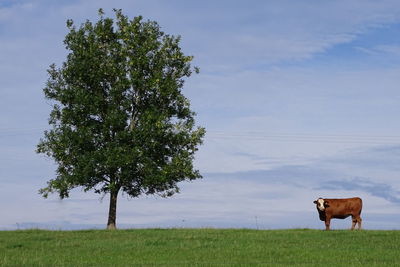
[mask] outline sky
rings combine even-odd
[[[325,229],[312,202],[319,197],[331,198],[362,197],[364,205],[362,215],[364,229],[400,229],[400,126],[398,119],[400,112],[400,2],[395,0],[301,0],[231,1],[83,0],[0,0],[0,212],[0,230],[35,228],[68,230],[106,227],[109,197],[74,189],[69,199],[60,200],[56,194],[44,200],[37,192],[54,176],[56,167],[51,159],[35,153],[36,146],[48,126],[50,107],[42,91],[47,79],[47,70],[50,64],[61,65],[68,54],[62,42],[67,32],[66,21],[71,18],[78,26],[87,20],[96,21],[98,8],[102,8],[107,16],[113,17],[112,8],[120,9],[131,18],[141,15],[147,20],[156,20],[165,33],[182,36],[181,46],[186,54],[194,56],[194,65],[200,67],[200,74],[192,76],[186,81],[183,93],[190,99],[192,109],[197,113],[196,122],[208,130],[194,164],[204,179],[180,183],[181,193],[167,199],[153,196],[130,199],[121,193],[117,210],[117,223],[120,228],[189,227],[275,229],[298,228]],[[348,220],[332,220],[332,229],[349,229],[352,221]]]

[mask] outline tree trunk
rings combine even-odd
[[[120,190],[111,190],[110,194],[110,198],[109,213],[107,227],[108,230],[112,230],[116,229],[116,211],[117,203],[118,191]]]

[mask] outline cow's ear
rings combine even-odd
[[[313,201],[314,204],[318,204],[317,203],[316,199],[315,201]]]
[[[324,201],[324,205],[325,207],[329,207],[329,202],[328,201]]]

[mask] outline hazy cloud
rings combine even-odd
[[[367,192],[373,196],[379,197],[393,203],[400,204],[400,191],[396,191],[390,185],[382,183],[371,181],[371,179],[363,178],[355,178],[348,180],[339,180],[337,181],[333,180],[327,181],[322,183],[321,186],[315,189],[334,190],[361,191]]]

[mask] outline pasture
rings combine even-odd
[[[286,266],[400,266],[400,231],[378,231],[366,230],[360,231],[336,230],[327,232],[320,230],[301,229],[281,230],[218,229],[133,229],[112,231],[100,230],[62,231],[30,230],[8,231],[0,231],[0,266],[269,266],[273,265]]]

